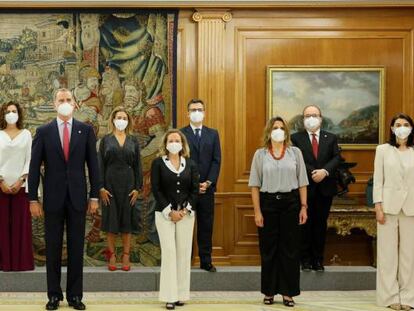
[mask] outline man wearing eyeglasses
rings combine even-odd
[[[214,194],[220,170],[221,156],[221,151],[218,131],[203,125],[205,113],[205,106],[202,100],[198,99],[191,99],[187,106],[190,123],[188,126],[181,129],[188,141],[190,148],[190,155],[192,160],[197,164],[200,175],[200,186],[197,207],[197,239],[200,261],[200,268],[210,272],[216,272],[216,268],[212,263],[211,255],[212,251],[212,241],[214,214]]]
[[[321,129],[322,121],[322,116],[320,108],[315,105],[309,105],[304,108],[303,113],[303,119],[305,130],[296,133],[291,136],[291,140],[294,145],[301,149],[306,166],[309,181],[307,202],[308,206],[308,221],[302,226],[302,245],[301,262],[303,271],[307,271],[314,270],[320,272],[324,272],[323,259],[327,227],[327,222],[333,198],[337,191],[335,175],[336,170],[341,161],[339,148],[337,142],[337,137],[333,134]]]

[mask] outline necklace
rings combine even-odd
[[[271,147],[269,147],[269,151],[271,155],[275,160],[279,160],[283,158],[285,154],[286,148],[286,147],[284,144],[280,155],[281,156],[277,157],[275,156]]]

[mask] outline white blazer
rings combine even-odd
[[[377,146],[376,150],[374,166],[374,177],[373,202],[377,203],[381,202],[384,213],[395,215],[399,214],[401,210],[408,216],[414,216],[414,151],[411,147],[407,152],[411,152],[410,162],[408,165],[409,169],[406,169],[403,165],[397,148],[388,144],[384,144]]]

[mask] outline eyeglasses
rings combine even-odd
[[[312,117],[317,118],[321,116],[318,114],[307,114],[303,116],[305,117],[303,118],[307,118]]]
[[[190,111],[188,112],[198,112],[196,111],[201,112],[205,111],[204,110],[203,108],[192,108],[188,110]]]

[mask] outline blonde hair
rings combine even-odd
[[[290,134],[289,128],[287,123],[283,118],[279,116],[276,116],[268,120],[265,127],[263,135],[262,142],[263,147],[270,148],[271,146],[271,133],[273,129],[273,126],[276,121],[279,121],[283,123],[283,125],[285,133],[285,139],[284,143],[287,147],[291,145]]]
[[[118,112],[124,112],[127,116],[128,120],[128,124],[125,130],[126,135],[130,134],[133,121],[131,116],[128,112],[125,107],[121,106],[118,106],[113,109],[110,115],[110,117],[108,121],[108,133],[113,133],[115,129],[113,122]]]
[[[170,134],[174,134],[174,133],[178,134],[181,138],[182,145],[182,149],[179,153],[179,155],[189,159],[190,155],[190,149],[188,143],[188,142],[185,136],[180,130],[174,128],[166,131],[162,139],[162,141],[159,148],[158,156],[164,156],[169,154],[169,152],[166,148],[168,137]]]

